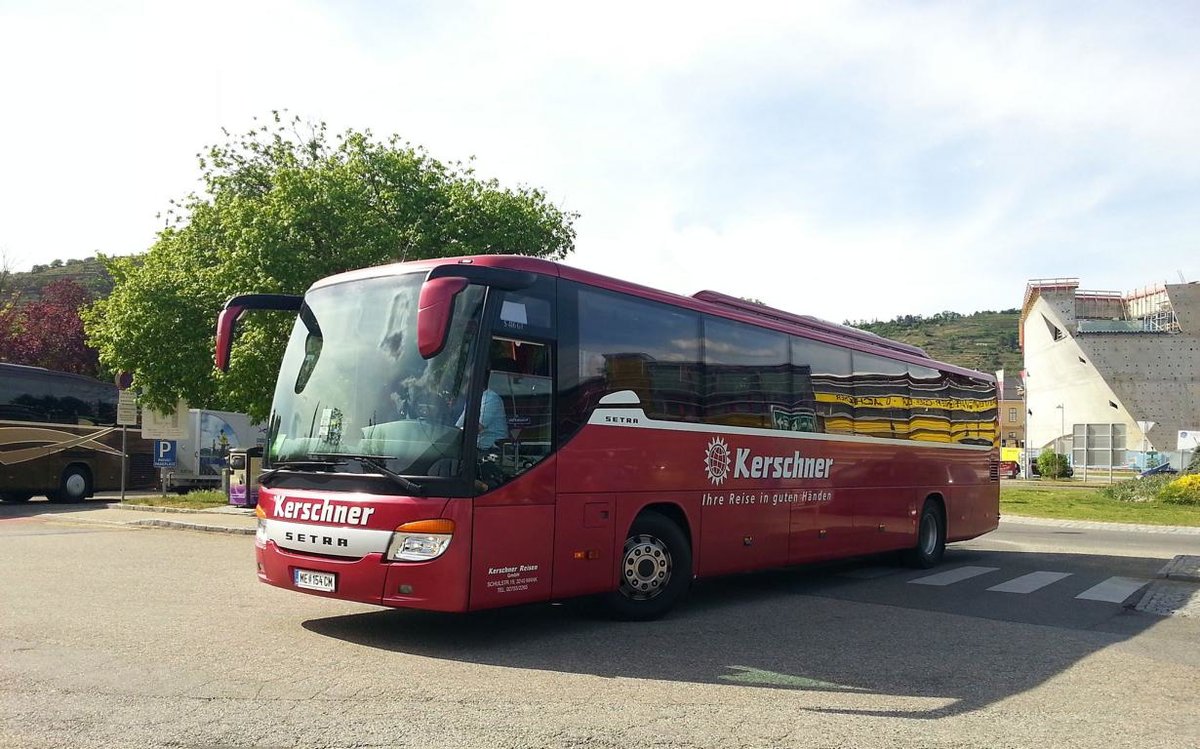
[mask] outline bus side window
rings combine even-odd
[[[549,374],[551,370],[551,347],[544,343],[497,337],[492,342],[488,389],[497,394],[504,405],[506,424],[506,435],[497,442],[501,477],[506,481],[528,470],[550,454],[551,447],[554,399],[553,381]]]

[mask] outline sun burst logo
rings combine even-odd
[[[730,452],[726,443],[719,437],[714,437],[707,446],[705,457],[705,468],[707,476],[712,483],[719,486],[728,477],[731,465]]]

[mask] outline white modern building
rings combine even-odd
[[[1078,278],[1034,279],[1027,284],[1019,327],[1025,366],[1026,433],[1029,446],[1035,450],[1054,447],[1072,457],[1072,464],[1099,468],[1143,464],[1145,451],[1176,464],[1191,457],[1177,450],[1179,431],[1200,431],[1200,283],[1166,284],[1129,293],[1080,290]]]

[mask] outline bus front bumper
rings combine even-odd
[[[282,548],[272,540],[256,542],[257,575],[260,581],[279,587],[309,594],[377,605],[449,612],[466,611],[468,607],[467,584],[469,574],[465,561],[458,563],[457,554],[444,556],[427,562],[385,562],[383,553],[373,552],[355,560],[299,553]]]

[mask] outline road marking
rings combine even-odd
[[[944,572],[907,581],[912,584],[936,586],[946,586],[974,577],[996,571],[1000,568],[972,566],[965,566]]]
[[[1077,599],[1091,600],[1118,603],[1122,602],[1132,594],[1145,585],[1149,581],[1123,577],[1112,577],[1076,596]]]
[[[1021,594],[1027,594],[1068,577],[1072,574],[1068,573],[1040,571],[1024,575],[986,589],[990,591]]]

